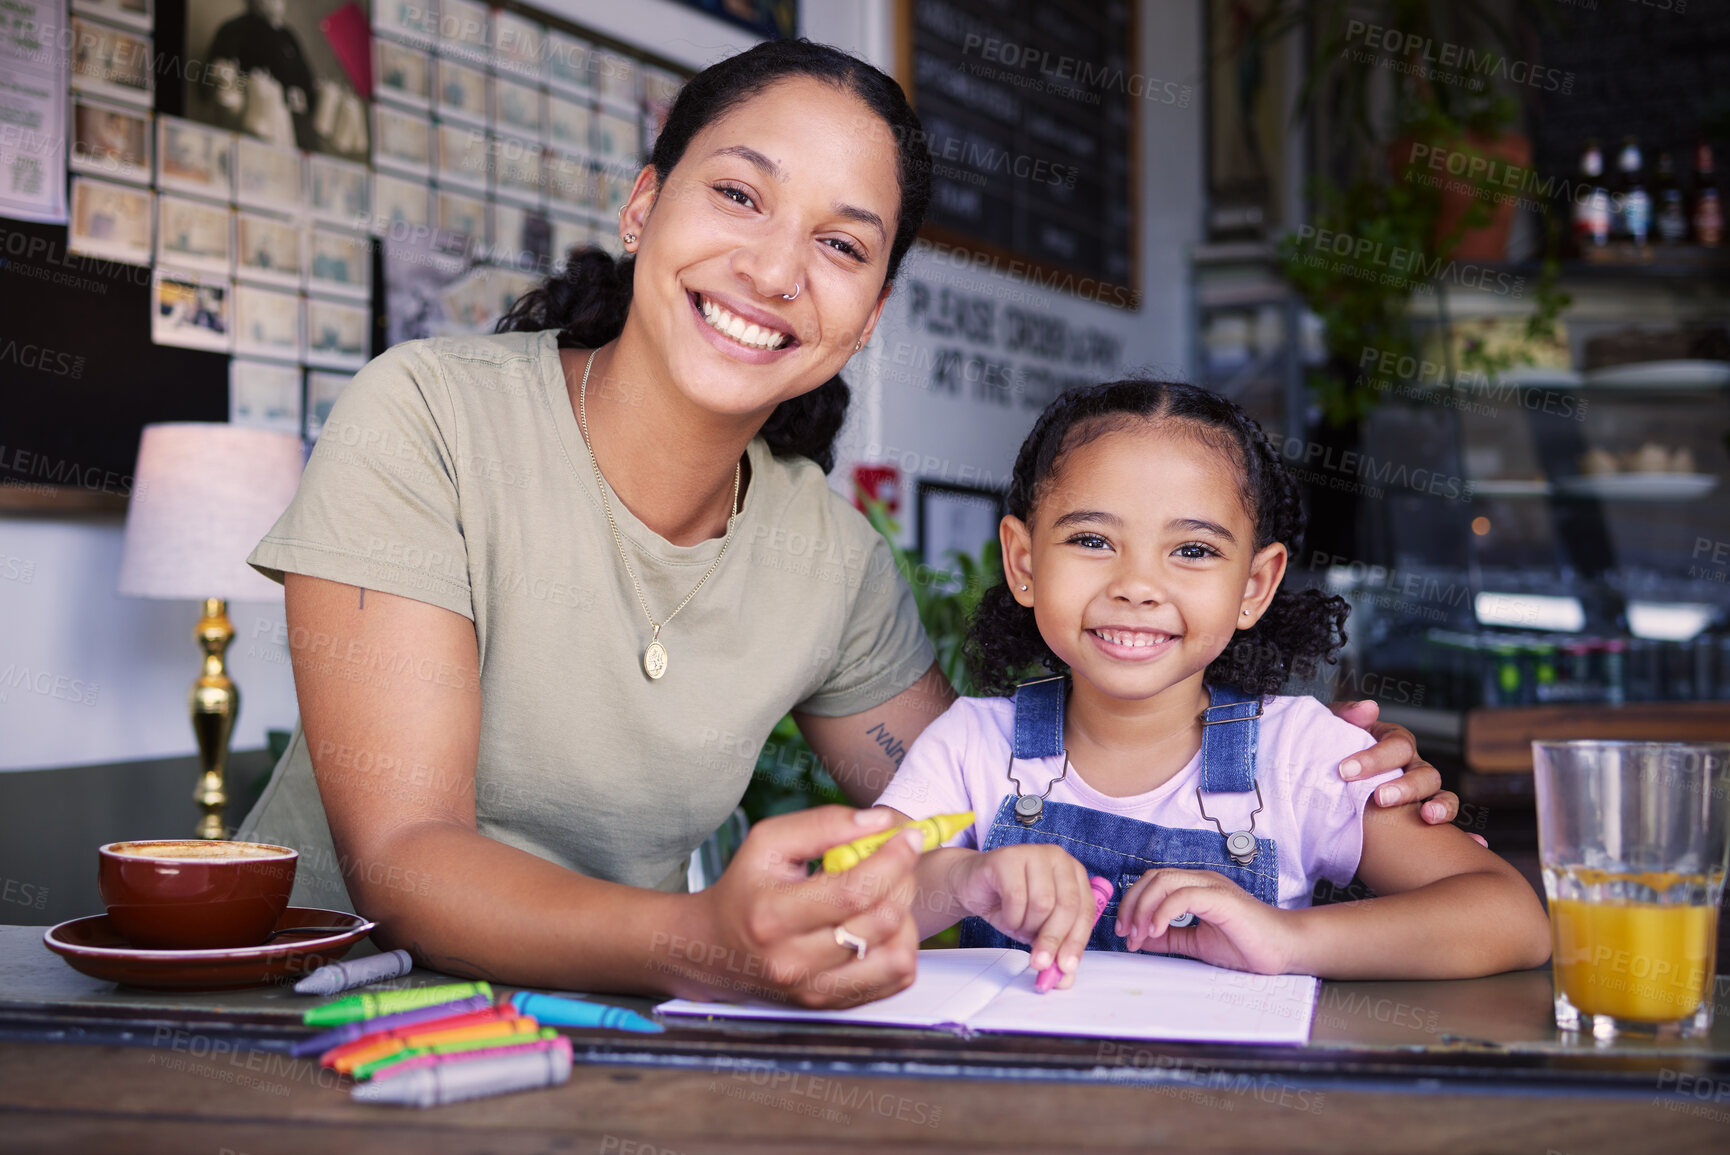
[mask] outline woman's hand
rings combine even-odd
[[[1016,845],[958,858],[948,873],[948,888],[964,911],[983,918],[1002,933],[1031,945],[1031,967],[1037,972],[1056,963],[1063,972],[1058,989],[1070,987],[1096,920],[1097,905],[1085,866],[1059,847],[1048,845]]]
[[[1218,872],[1169,868],[1148,871],[1131,887],[1119,907],[1115,933],[1126,938],[1129,950],[1185,954],[1217,966],[1263,974],[1289,974],[1298,955],[1299,932],[1290,912],[1262,903]],[[1187,927],[1170,927],[1170,921],[1188,912],[1200,920]]]
[[[919,939],[910,906],[915,891],[913,873],[924,840],[916,831],[891,840],[859,864],[840,874],[808,874],[807,863],[833,847],[888,828],[895,821],[891,811],[827,806],[767,819],[755,825],[725,872],[713,887],[694,896],[706,914],[683,948],[669,939],[665,947],[674,957],[665,965],[693,977],[722,999],[762,998],[814,1009],[841,1008],[880,999],[908,987],[915,977]],[[864,957],[837,939],[837,927],[865,942]]]
[[[1459,798],[1452,792],[1441,789],[1441,777],[1435,767],[1419,757],[1412,732],[1398,724],[1379,721],[1379,705],[1372,700],[1339,701],[1329,704],[1328,709],[1341,719],[1365,730],[1377,739],[1377,744],[1343,761],[1338,769],[1343,780],[1353,781],[1398,768],[1405,770],[1403,777],[1379,787],[1374,796],[1375,805],[1393,809],[1414,802],[1424,802],[1419,812],[1423,821],[1432,825],[1451,823],[1459,812]],[[1473,839],[1487,846],[1484,838],[1472,833]]]

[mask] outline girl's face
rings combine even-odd
[[[886,124],[853,94],[807,77],[780,81],[714,121],[693,137],[680,161],[658,186],[652,169],[644,168],[621,217],[621,231],[639,236],[629,328],[638,327],[675,388],[703,409],[735,415],[765,414],[782,400],[810,391],[839,371],[860,339],[868,339],[888,292],[885,276],[900,203],[895,142]]]
[[[1254,625],[1274,595],[1286,566],[1286,546],[1276,543],[1256,551],[1252,517],[1241,501],[1238,468],[1225,452],[1209,447],[1177,423],[1137,422],[1065,453],[1028,526],[1012,516],[1003,520],[1001,534],[1009,587],[1020,604],[1031,606],[1044,641],[1074,672],[1110,698],[1145,699],[1192,679],[1199,688],[1201,674],[1240,629]]]

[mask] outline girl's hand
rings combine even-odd
[[[1128,950],[1184,954],[1215,965],[1262,974],[1292,973],[1298,954],[1298,936],[1292,913],[1259,901],[1223,875],[1212,871],[1167,868],[1148,871],[1131,887],[1119,907],[1116,932],[1127,939]],[[1171,921],[1188,911],[1200,921],[1186,927],[1170,927]]]
[[[1031,945],[1031,966],[1036,972],[1052,965],[1054,960],[1064,972],[1057,989],[1069,988],[1094,925],[1097,906],[1085,866],[1059,847],[1047,845],[1017,845],[965,856],[952,870],[948,885],[957,902],[969,913],[983,917],[998,931]]]

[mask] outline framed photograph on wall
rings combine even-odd
[[[549,207],[571,211],[591,209],[597,201],[596,173],[588,161],[579,156],[556,153],[549,151],[542,156],[542,182],[546,190]]]
[[[368,170],[366,166],[320,155],[308,156],[309,210],[315,220],[344,224],[352,228],[366,228],[369,213]]]
[[[229,420],[231,424],[302,435],[302,400],[303,372],[299,365],[246,359],[238,356],[229,361]]]
[[[574,94],[586,96],[592,92],[593,85],[590,70],[590,60],[593,49],[587,41],[558,30],[548,29],[546,36],[546,78],[550,86]]]
[[[920,479],[917,484],[918,519],[917,532],[917,554],[923,564],[936,573],[955,574],[955,551],[977,559],[984,545],[998,540],[999,524],[1006,511],[1004,494],[995,490]],[[960,579],[956,578],[947,585],[949,589],[960,588]]]
[[[297,293],[241,283],[234,287],[234,313],[233,352],[299,363],[302,353],[301,328],[302,317],[301,298]]]
[[[493,97],[493,125],[499,130],[537,139],[542,135],[542,92],[537,88],[496,76],[492,79]]]
[[[427,52],[380,37],[373,39],[374,99],[424,111],[430,107],[432,62]]]
[[[436,44],[438,36],[438,13],[435,5],[424,0],[372,0],[370,5],[372,27],[375,34],[420,48],[429,50]]]
[[[311,441],[317,440],[336,400],[352,379],[352,375],[348,373],[311,370],[306,373],[306,403],[304,436]]]
[[[459,58],[483,67],[491,57],[490,38],[490,7],[481,0],[438,0],[438,51],[442,56]]]
[[[69,171],[113,179],[148,184],[151,177],[154,136],[151,111],[145,109],[95,101],[74,93],[72,98],[70,146],[67,160]]]
[[[374,140],[373,161],[375,166],[412,174],[423,179],[431,173],[431,126],[424,115],[399,110],[383,104],[375,104],[373,108],[374,124]]]
[[[432,221],[429,203],[429,190],[427,184],[376,172],[372,179],[372,233],[379,235],[418,226],[430,227]]]
[[[315,227],[307,234],[306,285],[309,291],[363,299],[370,298],[371,282],[371,242],[368,236]]]
[[[543,62],[546,56],[547,27],[529,18],[500,8],[493,13],[493,67],[496,74],[532,84],[538,83],[543,74]]]
[[[71,8],[74,12],[98,17],[108,22],[146,31],[151,29],[154,16],[154,0],[72,0]]]
[[[148,266],[152,263],[152,243],[155,216],[153,192],[148,188],[117,184],[75,176],[72,180],[68,249],[73,254],[133,265]]]
[[[225,278],[230,274],[232,257],[232,210],[227,206],[163,193],[157,200],[157,262],[180,269],[217,275]]]
[[[476,124],[485,124],[487,119],[487,76],[483,70],[460,61],[441,57],[436,63],[436,80],[433,105],[441,119],[458,120]]]
[[[487,222],[487,206],[483,199],[453,190],[441,189],[437,193],[437,229],[444,239],[443,245],[465,251],[485,245]]]
[[[366,103],[360,94],[370,89],[369,35],[365,4],[349,0],[188,0],[183,4],[165,5],[183,17],[181,42],[163,47],[202,67],[183,67],[172,70],[181,87],[181,110],[189,119],[232,131],[275,147],[333,155],[358,162],[367,160],[369,139]],[[421,8],[437,8],[426,0],[413,0]]]
[[[555,147],[565,150],[589,154],[593,152],[592,128],[593,110],[587,101],[572,99],[554,92],[548,92],[546,104],[546,140]]]
[[[589,65],[592,73],[595,94],[601,101],[611,103],[623,111],[636,112],[639,98],[637,87],[637,64],[635,60],[620,53],[604,49],[595,49]]]
[[[193,194],[227,202],[233,198],[234,134],[174,117],[160,116],[156,119],[157,135],[157,183],[162,190]]]
[[[299,288],[302,280],[302,232],[297,223],[276,217],[243,211],[236,213],[236,277],[243,281]]]
[[[69,57],[71,87],[76,91],[148,108],[154,102],[154,84],[152,39],[148,34],[74,16],[71,20],[71,41]]]
[[[594,115],[592,132],[593,150],[597,158],[605,163],[634,168],[639,155],[640,139],[636,118],[601,109]]]
[[[488,184],[489,156],[487,133],[480,126],[441,123],[437,126],[436,141],[437,153],[436,176],[441,185],[450,184],[459,185],[476,192],[483,192]]]
[[[542,146],[538,140],[527,140],[506,136],[492,135],[489,140],[489,148],[494,159],[495,173],[494,190],[497,196],[523,204],[539,206],[541,197],[541,170]]]
[[[363,366],[370,356],[371,311],[365,304],[308,296],[305,300],[307,345],[305,359],[308,364],[328,368],[357,369]]]
[[[300,152],[292,148],[282,148],[242,135],[236,143],[236,200],[241,206],[268,209],[297,216],[303,209],[304,201],[302,157]]]
[[[152,274],[152,340],[154,344],[224,352],[230,349],[232,286],[226,279],[173,270],[157,265]]]

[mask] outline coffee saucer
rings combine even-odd
[[[79,972],[98,979],[132,987],[163,990],[218,990],[256,986],[282,979],[303,977],[318,967],[339,960],[351,946],[372,931],[377,924],[353,914],[325,909],[289,906],[274,928],[280,932],[299,927],[323,928],[342,927],[342,931],[303,938],[285,936],[254,947],[178,950],[133,947],[119,934],[106,914],[82,917],[56,925],[45,932],[43,942]]]

